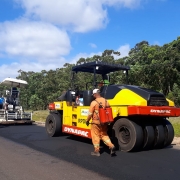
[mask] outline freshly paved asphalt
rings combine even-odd
[[[108,179],[121,180],[169,180],[171,179],[176,180],[180,180],[180,148],[175,146],[174,145],[165,149],[144,151],[133,153],[126,153],[118,151],[116,157],[110,157],[108,148],[103,148],[102,153],[100,157],[93,157],[89,154],[93,149],[92,145],[90,140],[77,137],[69,136],[56,137],[52,138],[47,136],[44,125],[22,125],[0,126],[0,180],[75,180],[104,180]]]

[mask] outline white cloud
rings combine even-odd
[[[18,76],[18,70],[39,72],[43,70],[55,69],[60,67],[69,60],[62,57],[70,53],[71,48],[70,39],[67,32],[86,32],[94,30],[98,30],[105,27],[109,21],[108,17],[107,6],[133,8],[139,6],[142,0],[66,0],[15,0],[14,1],[19,3],[25,10],[25,14],[22,19],[16,20],[16,21],[0,23],[0,58],[16,59],[16,62],[9,64],[0,65],[0,81],[7,77],[11,77],[14,78]],[[81,56],[85,58],[103,54],[99,52],[97,53],[79,53],[68,62],[72,64],[77,62]],[[127,56],[130,49],[129,45],[125,45],[118,48],[121,53],[121,57]],[[88,44],[93,48],[98,47],[93,43]]]
[[[135,8],[139,6],[142,0],[102,0],[103,3],[108,5],[111,6],[118,6],[122,7],[131,8],[131,9]]]
[[[132,8],[139,6],[139,5],[142,0],[58,0],[60,1],[54,0],[13,0],[19,3],[26,11],[26,17],[29,17],[40,20],[39,19],[44,21],[53,23],[57,25],[63,26],[63,27],[72,31],[79,32],[85,32],[93,30],[97,30],[103,28],[107,25],[108,21],[106,6],[114,6]]]
[[[54,69],[62,67],[65,63],[65,61],[64,59],[60,59],[61,63],[58,63],[58,59],[56,63],[46,62],[46,64],[45,64],[42,62],[26,62],[24,63],[16,62],[9,64],[4,64],[0,66],[0,82],[2,82],[2,80],[8,77],[12,78],[16,78],[19,74],[18,72],[20,69],[26,72],[30,71],[37,72],[42,72],[40,71],[45,70],[49,71],[51,69],[56,70]]]
[[[15,0],[21,3],[22,5],[26,10],[26,17],[30,17],[36,19],[38,19],[56,24],[62,26],[67,29],[72,30],[76,32],[86,32],[90,30],[98,29],[103,28],[105,24],[106,26],[107,20],[107,14],[106,10],[103,9],[100,2],[99,1],[91,0],[59,0],[61,1],[53,0],[20,0]]]
[[[103,52],[99,52],[95,53],[93,52],[88,54],[86,53],[80,53],[78,54],[73,58],[72,59],[70,62],[72,64],[76,64],[77,61],[81,58],[88,58],[88,57],[90,58],[94,56],[95,55],[100,55],[101,57],[102,53]],[[115,51],[119,51],[121,54],[120,56],[114,55],[115,59],[122,58],[126,56],[128,56],[128,54],[130,50],[130,45],[128,44],[126,44],[121,46]]]
[[[160,46],[161,45],[159,41],[155,41],[154,40],[153,45],[156,45]]]
[[[126,56],[128,56],[128,54],[130,50],[130,45],[128,44],[126,44],[121,46],[116,50],[118,51],[122,54],[116,58],[122,58]]]
[[[72,64],[76,64],[77,61],[81,58],[85,58],[85,59],[89,57],[89,58],[94,56],[95,55],[102,55],[102,52],[99,52],[95,53],[93,52],[88,54],[86,53],[81,53],[77,54],[74,58],[71,59],[70,63]]]
[[[56,62],[48,62],[44,63],[43,61],[41,62],[32,62],[25,60],[21,62],[16,62],[9,64],[4,64],[0,66],[0,82],[2,82],[2,80],[8,77],[15,78],[20,74],[18,72],[20,69],[26,72],[30,71],[37,72],[42,72],[40,71],[45,70],[49,71],[51,69],[56,70],[54,69],[60,68],[67,62],[71,64],[76,64],[78,60],[82,57],[85,58],[92,57],[95,55],[102,55],[102,52],[93,53],[95,52],[93,52],[89,54],[85,53],[80,53],[75,56],[76,57],[71,58],[71,60],[68,60],[64,58],[56,59]]]
[[[50,24],[41,22],[32,22],[25,20],[20,20],[18,21],[1,23],[0,26],[0,54],[7,54],[10,56],[16,56],[20,57],[33,58],[45,61],[46,59],[50,60],[58,57],[64,55],[68,54],[71,48],[70,44],[70,40],[66,32]]]
[[[43,70],[47,70],[47,71],[51,69],[56,70],[54,69],[62,67],[66,62],[69,62],[71,64],[76,64],[79,59],[81,58],[85,58],[92,57],[95,55],[102,55],[102,52],[93,52],[88,54],[86,53],[80,53],[78,54],[70,60],[63,58],[56,59],[56,61],[52,62],[49,61],[49,62],[44,63],[43,61],[41,62],[31,62],[27,60],[25,60],[21,62],[17,62],[9,64],[10,65],[5,64],[0,66],[0,82],[5,78],[9,77],[14,78],[15,78],[19,75],[18,72],[20,69],[26,72],[31,71],[36,72],[40,72]],[[117,51],[121,52],[121,55],[119,56],[115,56],[114,55],[115,59],[121,58],[127,56],[130,49],[130,47],[127,43],[126,45],[123,45],[118,48]]]
[[[89,43],[89,45],[93,48],[97,48],[97,45],[93,43]]]

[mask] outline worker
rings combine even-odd
[[[107,74],[103,74],[105,75],[102,75],[103,83],[105,85],[109,85],[110,84]]]
[[[108,86],[110,83],[108,79],[108,78],[107,74],[103,74],[102,77],[103,81],[102,79],[98,84],[98,88],[100,88],[104,86]]]
[[[105,98],[101,97],[99,89],[94,89],[92,94],[95,99],[95,100],[91,102],[88,115],[86,122],[86,125],[89,126],[89,122],[92,118],[91,128],[91,132],[92,142],[94,147],[94,151],[90,153],[92,154],[90,155],[100,156],[100,140],[101,140],[110,148],[110,152],[111,156],[114,156],[116,152],[115,151],[115,147],[112,143],[107,133],[108,125],[106,124],[101,124],[99,118],[99,103],[102,104],[103,107],[108,106],[109,106],[109,104],[106,100]]]

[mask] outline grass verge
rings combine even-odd
[[[33,114],[32,119],[35,121],[45,122],[47,115],[48,117],[49,111],[50,110],[43,110],[39,111],[34,111]],[[172,117],[174,118],[169,118],[169,120],[172,124],[175,132],[175,135],[176,137],[180,137],[180,117]]]
[[[172,117],[174,118],[169,118],[169,120],[172,124],[175,132],[175,136],[178,137],[180,137],[180,117]]]
[[[49,110],[41,110],[39,111],[34,111],[32,117],[32,118],[34,121],[45,122],[47,117],[49,113]]]

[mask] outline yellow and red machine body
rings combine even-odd
[[[174,131],[173,127],[167,118],[180,116],[180,108],[175,107],[175,103],[166,98],[162,93],[149,89],[132,85],[119,85],[111,84],[105,85],[100,88],[101,96],[105,98],[109,103],[111,107],[108,112],[100,108],[100,113],[103,120],[111,123],[110,129],[115,132],[115,136],[118,140],[119,145],[121,146],[121,150],[128,151],[144,149],[161,148],[170,145],[174,137]],[[86,125],[86,121],[91,101],[92,101],[92,90],[99,84],[96,80],[96,74],[100,74],[103,76],[111,72],[122,70],[128,74],[129,67],[115,64],[111,64],[100,62],[89,62],[73,67],[71,72],[85,72],[94,73],[93,88],[87,88],[88,84],[93,82],[87,82],[85,90],[78,91],[79,94],[72,88],[59,98],[59,100],[49,104],[50,113],[46,120],[46,131],[51,136],[55,136],[62,133],[66,133],[84,137],[91,138],[90,127]],[[84,100],[80,105],[76,105],[76,95]],[[75,82],[72,78],[72,84]]]

